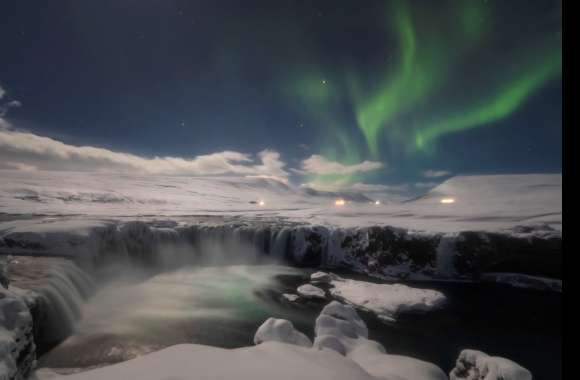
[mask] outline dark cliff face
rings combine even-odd
[[[562,277],[562,239],[557,237],[543,238],[533,237],[523,238],[497,233],[463,232],[458,235],[455,243],[457,254],[455,258],[455,266],[458,272],[464,275],[470,275],[477,279],[482,272],[509,272],[558,278]]]
[[[286,225],[278,223],[245,223],[214,225],[201,224],[178,227],[158,228],[148,222],[115,223],[92,232],[81,245],[76,239],[73,245],[58,246],[65,249],[64,255],[84,258],[98,267],[104,263],[124,260],[156,270],[164,270],[166,255],[170,253],[175,265],[202,263],[215,252],[204,252],[203,242],[223,242],[251,247],[257,256],[268,257],[298,266],[311,267],[339,267],[367,273],[374,276],[385,277],[420,279],[439,277],[478,280],[483,272],[507,272],[561,278],[562,268],[561,233],[534,234],[534,229],[519,230],[515,233],[481,232],[468,231],[451,234],[416,232],[390,226],[336,229],[324,226]],[[29,244],[22,235],[5,235],[0,249],[6,249],[26,247],[28,252],[43,255],[47,249],[42,239],[34,239],[35,244]],[[240,258],[234,255],[226,257],[234,263]],[[56,254],[54,247],[50,252]]]
[[[434,275],[437,262],[437,247],[440,239],[440,235],[433,235],[411,234],[407,231],[388,227],[370,227],[372,228],[358,230],[354,234],[346,236],[342,243],[342,248],[363,267],[367,268],[369,274],[381,274],[386,268],[405,266],[410,272],[406,275],[420,273],[426,275]],[[402,278],[407,276],[401,273]]]

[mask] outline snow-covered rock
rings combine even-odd
[[[339,278],[338,276],[334,274],[329,272],[318,271],[312,274],[311,273],[310,279],[312,283],[329,283],[333,280],[335,280]]]
[[[254,343],[257,344],[273,341],[291,344],[306,347],[312,347],[312,342],[308,337],[294,328],[294,325],[289,321],[284,319],[268,318],[257,330],[254,337]]]
[[[320,349],[326,348],[331,349],[345,355],[352,351],[358,346],[360,346],[360,342],[368,339],[368,328],[352,306],[348,305],[344,305],[336,301],[332,301],[322,310],[316,321],[315,328],[315,336],[314,347]],[[375,347],[380,351],[385,352],[384,348],[379,343],[375,343]]]
[[[445,373],[438,367],[430,363],[408,357],[388,354],[383,346],[377,342],[368,339],[368,329],[353,307],[349,305],[344,305],[336,301],[332,301],[322,311],[317,319],[315,328],[316,336],[313,347],[322,350],[333,350],[347,357],[355,362],[377,379],[418,380],[447,380]]]
[[[484,273],[481,277],[481,281],[502,283],[521,288],[526,288],[540,290],[548,290],[558,292],[562,292],[562,280],[542,277],[538,276],[533,276],[516,273]]]
[[[402,313],[411,312],[426,312],[438,309],[442,307],[446,301],[445,295],[438,291],[427,289],[414,288],[401,284],[379,284],[340,278],[331,282],[332,287],[330,291],[331,296],[335,298],[351,304],[360,309],[371,312],[381,319],[392,322]]]
[[[22,297],[15,292],[0,286],[0,379],[5,380],[18,380],[26,378],[34,365],[35,361],[35,345],[33,337],[33,321],[28,306]]]
[[[483,352],[475,350],[466,349],[462,350],[456,362],[456,365],[450,373],[450,380],[532,380],[532,373],[518,364],[506,358],[490,356]]]
[[[297,291],[299,295],[305,298],[314,299],[325,299],[326,297],[324,290],[310,284],[305,284],[298,287]]]
[[[286,300],[290,302],[296,302],[300,297],[298,295],[294,294],[285,293],[281,296]]]

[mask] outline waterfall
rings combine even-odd
[[[288,248],[289,241],[291,230],[287,228],[283,228],[276,231],[271,234],[270,250],[270,254],[274,259],[282,260],[286,259],[286,255]]]
[[[456,274],[455,269],[454,260],[457,253],[455,247],[455,241],[457,237],[457,234],[446,234],[441,236],[436,252],[437,274],[440,277],[452,277]]]
[[[72,262],[68,261],[63,261],[53,266],[34,290],[39,296],[39,316],[37,320],[39,324],[37,342],[41,349],[58,343],[73,332],[76,324],[82,317],[82,307],[87,298],[91,295],[94,289],[94,284],[91,278],[81,269]]]
[[[323,264],[328,267],[335,267],[339,266],[344,263],[347,256],[343,250],[341,244],[344,238],[344,231],[339,229],[333,229],[328,233],[327,243],[326,256]]]

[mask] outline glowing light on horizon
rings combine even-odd
[[[264,200],[260,200],[258,203],[259,206],[265,206],[265,204],[266,204]]]
[[[335,201],[335,205],[339,207],[344,206],[346,203],[347,202],[343,199],[338,199]]]
[[[450,204],[455,203],[455,199],[453,198],[444,198],[440,200],[440,203],[445,204]]]

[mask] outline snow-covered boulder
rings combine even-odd
[[[312,274],[311,273],[310,279],[312,283],[329,283],[333,280],[339,279],[339,276],[329,272],[318,271]]]
[[[447,380],[445,373],[438,367],[430,363],[408,357],[387,354],[385,348],[377,342],[368,339],[368,331],[367,327],[354,308],[349,305],[344,305],[336,301],[332,301],[322,311],[317,319],[315,328],[316,336],[313,347],[322,350],[333,350],[347,357],[355,362],[377,379],[418,380]]]
[[[331,281],[332,288],[330,290],[332,297],[351,304],[360,309],[374,313],[381,319],[388,321],[395,321],[398,315],[405,312],[426,312],[438,309],[442,307],[446,301],[445,295],[438,291],[427,289],[419,289],[400,284],[379,284],[340,278],[342,279]]]
[[[456,362],[456,365],[450,373],[450,380],[532,380],[532,376],[531,372],[512,361],[506,358],[490,356],[483,352],[475,350],[465,349],[460,354]]]
[[[299,295],[305,298],[314,299],[325,299],[326,297],[324,290],[310,284],[305,284],[305,285],[298,286],[297,291]]]
[[[294,294],[285,293],[281,295],[286,301],[291,302],[295,302],[300,298],[298,295]]]
[[[269,318],[259,327],[254,336],[254,343],[257,345],[266,342],[273,341],[291,344],[306,347],[311,347],[313,342],[304,334],[295,329],[291,321],[283,319]]]
[[[26,379],[35,361],[35,344],[33,338],[33,323],[31,314],[27,305],[23,298],[16,293],[1,286],[0,287],[0,379],[15,380]]]

